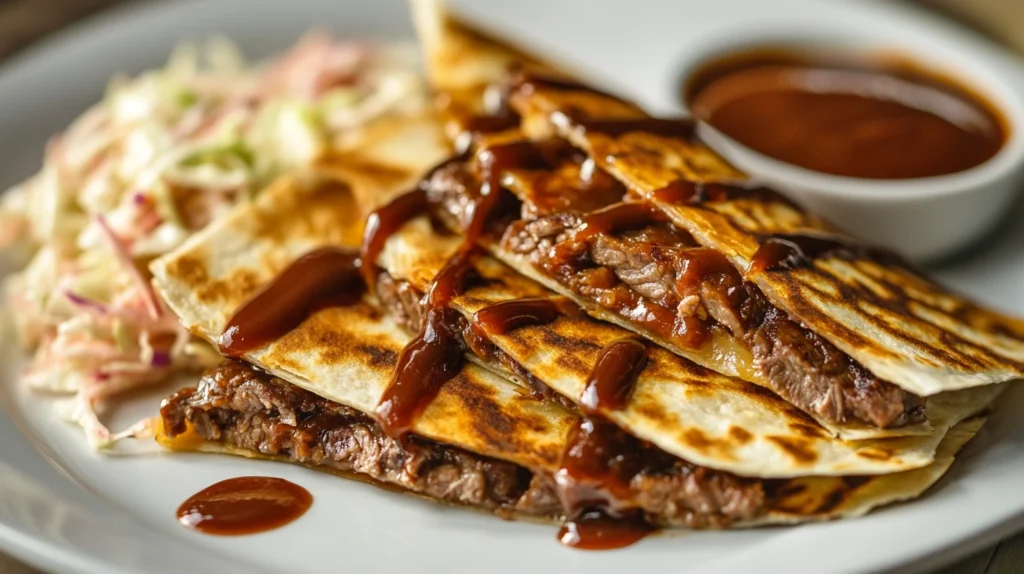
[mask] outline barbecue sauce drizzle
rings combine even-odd
[[[401,439],[409,430],[414,420],[434,398],[444,383],[458,374],[463,365],[466,349],[460,326],[461,315],[449,306],[450,301],[462,290],[471,267],[473,253],[471,249],[462,249],[448,261],[432,282],[428,291],[424,324],[420,332],[401,352],[391,380],[375,410],[377,420],[387,435]]]
[[[908,264],[898,255],[886,249],[868,246],[841,236],[798,234],[775,234],[762,239],[761,245],[752,258],[747,274],[771,271],[789,270],[813,266],[815,260],[831,258],[848,260],[869,259],[881,262],[888,265],[907,268]]]
[[[413,218],[426,212],[427,206],[426,192],[420,188],[416,188],[397,197],[384,206],[373,211],[366,219],[362,244],[360,248],[360,270],[367,286],[372,290],[376,283],[376,279],[380,271],[376,263],[389,237],[407,222]]]
[[[634,338],[625,338],[613,342],[603,348],[580,396],[580,404],[586,410],[593,412],[606,409],[617,410],[624,408],[630,397],[637,378],[647,364],[647,349],[644,343]]]
[[[458,374],[465,361],[466,343],[462,331],[462,315],[448,306],[451,300],[464,290],[476,250],[476,244],[482,235],[501,196],[500,176],[508,169],[535,165],[543,161],[537,149],[526,141],[484,148],[476,157],[483,178],[477,197],[468,210],[469,220],[465,227],[463,241],[455,255],[446,263],[427,289],[424,323],[420,333],[402,351],[391,380],[375,410],[378,422],[389,436],[401,438],[409,431],[414,420],[436,396],[443,384]],[[387,240],[379,234],[396,231],[382,227],[373,234],[367,234],[364,245],[382,245]]]
[[[480,309],[475,313],[471,322],[471,327],[478,336],[485,339],[493,335],[503,335],[515,329],[522,327],[548,324],[555,321],[561,313],[557,304],[550,299],[538,298],[523,298],[499,302]]]
[[[666,464],[668,456],[627,433],[598,414],[597,409],[617,410],[624,407],[631,391],[647,360],[647,347],[637,339],[627,338],[611,342],[602,349],[580,397],[580,404],[583,415],[571,435],[555,478],[566,519],[558,534],[559,541],[564,545],[584,549],[611,549],[632,545],[656,529],[645,520],[641,510],[632,505],[630,481],[645,470]]]
[[[610,137],[617,137],[632,132],[641,132],[663,137],[690,140],[695,139],[695,126],[691,121],[685,118],[663,118],[642,117],[629,119],[594,120],[581,119],[571,120],[571,123],[585,134],[599,134]]]
[[[562,261],[571,260],[580,243],[586,242],[599,235],[642,228],[652,223],[662,222],[672,225],[665,214],[651,203],[644,201],[628,201],[614,204],[584,215],[580,226],[573,236],[572,241],[556,245],[551,261],[545,263],[548,271],[559,273]],[[625,297],[616,297],[613,303],[614,311],[657,334],[674,340],[686,348],[699,348],[707,342],[711,335],[708,321],[694,314],[681,315],[674,310],[648,300],[640,294],[630,290]],[[725,258],[716,252],[705,249],[693,249],[685,251],[677,275],[681,294],[699,292],[700,281],[707,275],[718,273],[730,273],[739,276]]]
[[[296,327],[312,313],[322,306],[352,304],[359,300],[364,288],[358,270],[359,262],[357,254],[353,250],[325,247],[310,252],[293,262],[268,285],[239,308],[228,322],[218,341],[222,354],[236,358],[284,335]]]

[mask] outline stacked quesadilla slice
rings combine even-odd
[[[484,509],[503,516],[563,521],[563,543],[586,547],[625,545],[657,527],[725,528],[858,516],[879,505],[918,496],[946,472],[958,450],[976,433],[1001,386],[950,384],[935,393],[875,366],[887,342],[841,344],[839,329],[819,330],[795,297],[782,297],[757,276],[815,270],[821,260],[915,278],[904,307],[888,306],[885,313],[913,315],[930,292],[929,310],[954,299],[912,272],[843,238],[844,251],[812,249],[804,239],[764,238],[759,228],[835,232],[768,190],[757,189],[694,138],[686,122],[650,119],[634,104],[588,89],[569,76],[451,19],[435,1],[413,3],[431,78],[440,98],[440,115],[405,120],[359,152],[325,158],[313,171],[284,178],[151,265],[156,289],[191,333],[216,345],[227,358],[193,386],[164,401],[160,441],[171,449],[221,452],[290,461],[438,500]],[[772,257],[741,252],[707,236],[678,204],[732,218],[728,224],[771,247]],[[975,340],[995,326],[1004,351],[1015,345],[1018,324],[972,306],[953,335]],[[1009,379],[1010,361],[998,352],[983,359],[1005,371],[986,382]],[[644,186],[648,174],[672,171],[670,183]],[[843,275],[854,293],[872,286]],[[935,364],[915,367],[918,379]],[[649,150],[646,140],[669,142]]]
[[[710,369],[768,387],[843,438],[857,439],[932,433],[929,396],[1020,378],[1023,366],[1021,322],[978,307],[919,276],[895,255],[853,241],[775,192],[751,184],[697,139],[689,120],[649,118],[640,108],[506,51],[505,72],[491,68],[475,77],[453,71],[447,62],[457,53],[466,69],[484,70],[484,63],[466,64],[473,51],[464,48],[480,39],[438,15],[431,2],[420,3],[420,27],[448,29],[448,34],[425,33],[432,82],[454,102],[451,123],[462,141],[474,141],[476,161],[454,162],[434,172],[426,187],[454,227],[459,227],[487,175],[481,158],[502,158],[495,177],[514,198],[511,207],[480,243],[519,272],[576,301],[592,315],[623,326]],[[499,108],[486,109],[487,93],[505,94]],[[497,131],[487,117],[507,118]],[[778,298],[783,282],[791,294]],[[533,142],[532,157],[521,149]]]

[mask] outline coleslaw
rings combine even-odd
[[[145,263],[169,251],[239,202],[249,201],[267,182],[286,171],[305,168],[355,130],[384,115],[425,106],[425,91],[412,47],[335,40],[326,34],[312,33],[275,61],[249,65],[235,46],[223,38],[178,48],[164,68],[113,80],[103,99],[47,144],[41,170],[0,197],[0,248],[29,243],[35,251],[28,265],[6,281],[6,294],[19,340],[34,355],[21,380],[35,390],[75,396],[72,419],[84,428],[91,444],[99,449],[140,431],[137,427],[115,434],[106,428],[99,417],[105,404],[124,393],[163,381],[173,374],[206,366],[220,358],[212,349],[189,336],[151,288]]]

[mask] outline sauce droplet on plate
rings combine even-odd
[[[247,476],[229,479],[214,484],[190,497],[177,510],[178,521],[184,526],[206,534],[228,536],[252,534],[280,528],[302,516],[311,506],[313,497],[305,488],[286,480],[272,477]]]

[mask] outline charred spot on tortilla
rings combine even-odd
[[[750,442],[753,437],[750,432],[746,431],[741,427],[730,425],[728,432],[729,436],[733,438],[740,445]]]
[[[807,447],[807,443],[803,440],[791,437],[775,436],[767,437],[793,459],[798,464],[809,464],[814,462],[817,458],[816,453]]]

